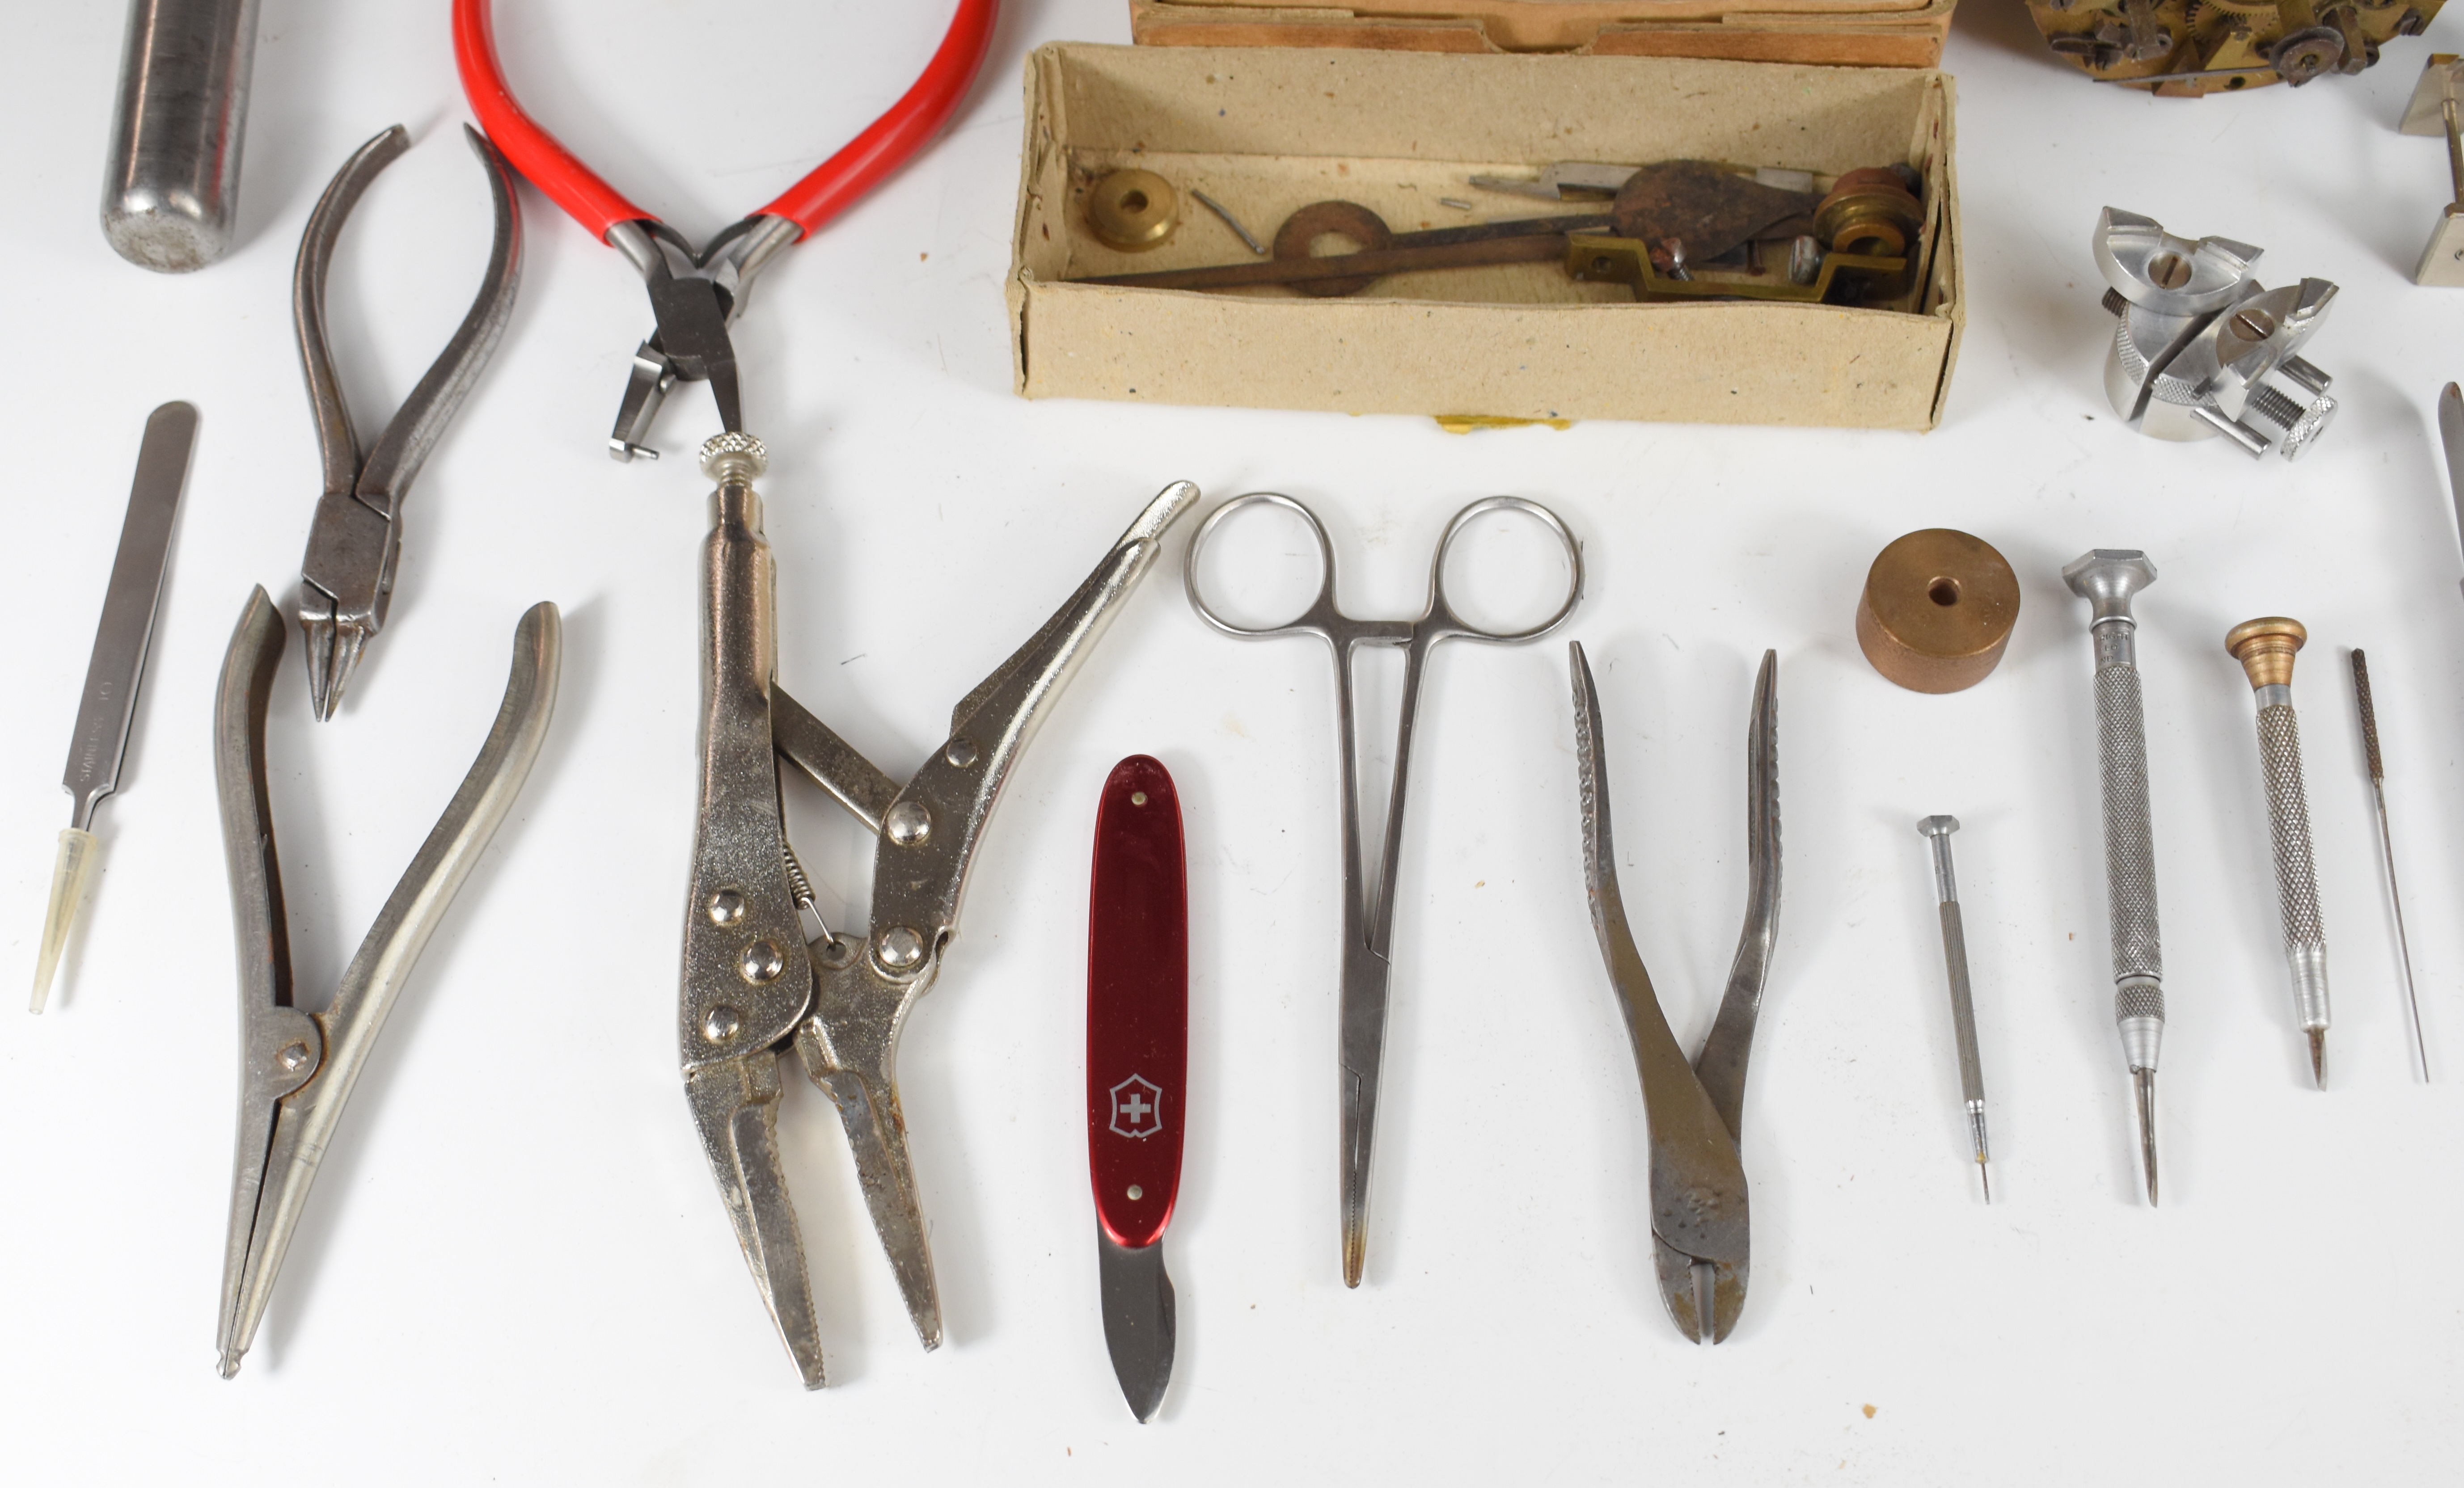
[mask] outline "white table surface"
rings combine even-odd
[[[0,1021],[0,1460],[16,1482],[727,1483],[752,1481],[2422,1482],[2454,1472],[2464,1274],[2464,886],[2457,543],[2434,437],[2464,295],[2414,288],[2409,269],[2446,192],[2436,142],[2393,124],[2427,51],[2464,42],[2453,13],[2362,77],[2238,98],[2154,100],[2058,65],[2013,6],[1969,0],[1945,64],[1958,77],[1969,322],[1943,427],[1914,434],[1588,424],[1454,437],[1415,419],[1028,403],[1010,394],[1001,287],[1019,140],[1021,57],[1048,38],[1126,40],[1119,0],[1015,4],[981,81],[940,144],[772,271],[738,333],[749,423],[769,441],[784,685],[896,776],[938,743],[948,709],[1073,586],[1141,501],[1188,476],[1214,497],[1270,486],[1304,498],[1333,529],[1349,604],[1401,615],[1416,605],[1427,551],[1461,502],[1512,491],[1546,501],[1583,535],[1590,597],[1568,631],[1600,668],[1627,902],[1673,1024],[1690,1049],[1707,1028],[1743,905],[1742,742],[1754,657],[1779,655],[1787,894],[1747,1104],[1751,1296],[1735,1335],[1699,1351],[1672,1330],[1652,1290],[1640,1104],[1618,1016],[1584,912],[1564,649],[1448,646],[1423,698],[1366,1285],[1338,1280],[1333,1061],[1337,861],[1331,673],[1308,642],[1241,645],[1208,631],[1177,593],[1177,542],[1059,706],[1018,769],[976,868],[960,936],[899,1064],[949,1341],[917,1348],[825,1101],[791,1071],[782,1122],[832,1387],[807,1395],[751,1287],[692,1131],[673,1061],[677,912],[693,817],[696,554],[705,485],[684,461],[625,469],[600,452],[633,341],[648,326],[638,281],[618,258],[524,188],[528,257],[511,331],[409,506],[401,592],[340,719],[315,727],[285,656],[269,750],[302,988],[328,988],[464,770],[497,703],[516,619],[531,601],[562,605],[567,637],[554,731],[514,814],[430,947],[350,1104],[254,1349],[233,1383],[213,1374],[234,1089],[234,971],[209,750],[209,695],[223,646],[252,583],[295,588],[318,456],[299,384],[286,291],[300,227],[343,157],[398,119],[420,142],[371,191],[341,241],[330,304],[348,392],[372,431],[411,385],[467,305],[486,248],[486,195],[452,126],[464,118],[442,4],[264,7],[238,244],[226,262],[187,278],[138,273],[110,254],[95,222],[122,7],[27,6],[0,53],[10,725],[0,733],[0,944],[23,975],[66,799],[55,785],[144,412],[192,400],[203,429],[122,794],[101,809],[107,858],[50,1013]],[[948,1],[913,8],[504,0],[508,70],[534,112],[653,211],[697,238],[766,200],[905,87],[937,38]],[[1093,800],[1123,755],[1157,755],[1186,799],[1193,897],[1192,1063],[1185,1183],[1170,1247],[1180,1356],[1170,1397],[1142,1429],[1125,1411],[1100,1334],[1080,1091],[1085,880]],[[2098,384],[2108,321],[2088,238],[2108,203],[2265,246],[2267,278],[2318,274],[2343,287],[2315,348],[2347,402],[2301,465],[2171,445],[2117,427]],[[2145,547],[2165,573],[2140,605],[2171,1017],[2162,1084],[2165,1207],[2138,1194],[2125,1076],[2111,1023],[2088,640],[2058,566],[2090,545]],[[2310,1090],[2292,1026],[2247,689],[2221,636],[2254,614],[2289,613],[2315,638],[2298,680],[2338,1012],[2333,1090]],[[1953,524],[1984,536],[2021,574],[2026,602],[2007,661],[1984,686],[1923,698],[1882,683],[1860,660],[1850,618],[1866,566],[1883,542]],[[1964,1152],[1922,815],[1953,811],[1991,1104],[1995,1203],[1982,1206]],[[2414,1080],[2343,650],[2372,652],[2421,993],[2439,1080]],[[827,909],[863,900],[869,852],[814,792],[790,790]],[[683,387],[658,428],[680,454],[711,422],[706,392]],[[1371,770],[1382,776],[1396,688],[1370,689]]]

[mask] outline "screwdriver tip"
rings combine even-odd
[[[2134,1071],[2146,1193],[2150,1208],[2159,1206],[2159,1192],[2155,1116],[2155,1070],[2138,1067]]]
[[[2325,1036],[2327,1031],[2323,1029],[2308,1030],[2311,1059],[2317,1088],[2323,1091],[2326,1087]]]
[[[1991,1205],[1990,1167],[1981,1160],[1977,1165],[1983,1191],[1983,1199],[1986,1204]]]

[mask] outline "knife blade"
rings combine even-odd
[[[1100,796],[1090,886],[1087,1081],[1090,1174],[1097,1212],[1101,1302],[1108,1349],[1125,1398],[1141,1424],[1155,1413],[1170,1382],[1177,1339],[1174,1289],[1164,1263],[1162,1239],[1176,1203],[1181,1165],[1187,1062],[1187,926],[1184,845],[1177,793],[1164,765],[1150,756],[1133,755],[1113,768]]]
[[[166,567],[174,521],[189,468],[198,426],[198,410],[185,402],[157,406],[147,420],[126,514],[83,689],[63,782],[74,800],[71,826],[61,832],[30,1010],[41,1014],[100,843],[90,829],[99,803],[117,789]]]

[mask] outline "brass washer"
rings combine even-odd
[[[1947,694],[1972,687],[1995,669],[2006,649],[2020,607],[2020,589],[2014,571],[1999,552],[1977,536],[1948,529],[1928,529],[1905,535],[1886,546],[1872,563],[1856,613],[1856,634],[1864,656],[1884,678],[1907,689]]]
[[[1178,195],[1169,181],[1155,172],[1133,168],[1113,171],[1096,180],[1089,189],[1085,208],[1089,226],[1100,242],[1125,252],[1142,252],[1162,245],[1175,233],[1179,218]]]

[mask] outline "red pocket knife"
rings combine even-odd
[[[1131,755],[1113,768],[1104,787],[1098,811],[1090,889],[1087,1078],[1090,1170],[1098,1221],[1102,1308],[1107,1345],[1126,1400],[1141,1423],[1152,1417],[1169,1384],[1176,1346],[1175,1296],[1160,1243],[1177,1198],[1181,1161],[1187,1058],[1187,920],[1183,841],[1177,791],[1163,764],[1147,755]]]

